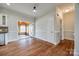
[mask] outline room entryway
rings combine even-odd
[[[19,21],[18,24],[18,35],[19,39],[26,38],[28,38],[30,33],[31,28],[30,30],[30,24],[32,23],[28,22]]]
[[[61,40],[65,39],[74,40],[74,28],[75,22],[74,24],[75,16],[75,10],[74,12],[75,8],[75,5],[73,4],[64,4],[59,6],[58,6],[56,11],[57,15],[56,14],[57,18],[56,16],[57,24],[58,27],[57,28],[60,33],[60,38]]]

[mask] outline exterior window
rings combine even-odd
[[[25,28],[27,28],[23,25],[21,25],[20,30],[21,32],[25,32],[26,31]]]
[[[6,16],[2,16],[2,25],[6,25]]]

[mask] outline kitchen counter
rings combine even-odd
[[[0,45],[5,45],[6,41],[6,33],[8,33],[8,27],[4,26],[0,26]]]
[[[8,33],[8,27],[0,26],[0,34],[7,33]]]

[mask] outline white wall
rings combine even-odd
[[[18,22],[17,24],[18,20],[27,21],[33,22],[31,23],[33,24],[34,19],[32,18],[27,17],[27,16],[17,12],[13,11],[3,8],[4,9],[0,12],[6,14],[7,16],[7,23],[9,30],[8,34],[7,35],[7,39],[8,37],[7,42],[18,40]]]
[[[79,4],[75,4],[76,8],[75,6],[75,40],[74,38],[75,44],[75,46],[74,49],[75,47],[74,54],[75,55],[79,56]]]
[[[8,30],[9,28],[8,33],[8,41],[12,41],[16,39],[17,39],[18,34],[17,31],[17,17],[13,15],[9,14],[11,15],[8,14],[7,22],[8,24]]]
[[[56,19],[54,21],[54,25],[55,23],[54,27],[56,38],[56,40],[57,38],[59,43],[61,39],[62,41],[63,39],[63,32],[62,25],[63,27],[62,23],[63,24],[62,22],[63,18],[63,14],[61,10],[58,8],[56,8]]]
[[[73,40],[74,38],[74,25],[75,15],[74,11],[73,11],[63,14],[63,23],[64,21],[63,25],[64,23],[63,29],[64,27],[64,39],[66,39]]]
[[[56,20],[55,15],[56,17],[55,13],[57,12],[49,12],[49,13],[37,19],[36,20],[36,37],[49,42],[55,44],[55,45],[58,44],[59,41],[56,37],[54,29],[54,20]]]

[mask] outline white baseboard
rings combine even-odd
[[[61,42],[59,41],[57,42],[55,42],[54,45],[57,45]]]
[[[38,38],[38,39],[46,41],[52,44],[57,45],[61,42],[60,41],[56,42],[52,42],[45,39],[39,38],[40,37],[36,37],[34,38]]]
[[[69,40],[75,40],[72,38],[65,38],[67,37],[63,38]]]
[[[15,39],[7,41],[7,43],[19,40],[20,39]]]

